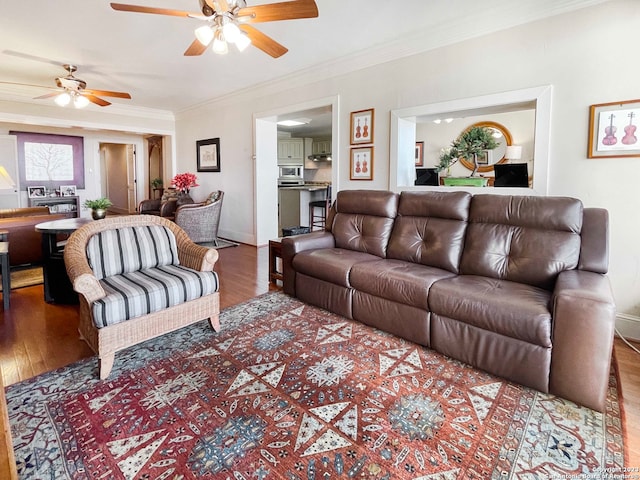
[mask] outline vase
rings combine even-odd
[[[177,205],[178,207],[182,205],[195,203],[194,202],[194,200],[190,196],[188,192],[179,192],[177,198]]]
[[[106,217],[107,211],[106,209],[92,209],[91,211],[91,215],[94,220],[104,219]]]

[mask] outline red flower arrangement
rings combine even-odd
[[[171,185],[175,187],[179,190],[184,193],[189,193],[190,188],[199,186],[197,183],[197,178],[195,174],[191,173],[182,173],[177,175],[171,180]]]

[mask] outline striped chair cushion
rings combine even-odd
[[[99,281],[108,295],[92,304],[93,317],[96,327],[100,328],[159,311],[218,291],[218,277],[216,272],[201,272],[177,265],[167,265],[165,266],[126,273],[105,278]]]
[[[126,227],[100,232],[91,237],[87,245],[87,257],[95,276],[99,279],[145,269],[169,265],[179,265],[175,235],[165,227],[157,225],[147,225],[149,226]]]

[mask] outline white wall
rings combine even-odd
[[[220,235],[240,239],[255,238],[253,178],[253,115],[257,112],[269,111],[327,96],[339,95],[341,114],[339,120],[340,144],[333,157],[340,179],[334,190],[361,188],[387,189],[389,174],[389,111],[394,109],[553,84],[551,157],[549,191],[553,195],[568,195],[581,198],[586,205],[608,208],[611,218],[611,278],[620,311],[640,315],[640,228],[636,219],[639,203],[636,184],[640,158],[587,160],[588,108],[591,104],[638,98],[639,63],[635,59],[637,32],[640,22],[640,3],[636,0],[616,0],[604,4],[507,30],[476,39],[325,80],[315,81],[311,77],[284,79],[176,114],[177,171],[195,171],[195,142],[200,139],[221,137],[221,173],[199,174],[201,197],[216,187],[226,191]],[[375,107],[375,148],[374,181],[366,182],[349,181],[349,112]]]

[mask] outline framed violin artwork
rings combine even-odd
[[[373,180],[373,153],[374,147],[370,146],[369,147],[353,148],[351,149],[350,162],[350,180]]]
[[[640,157],[640,132],[637,131],[640,120],[640,100],[634,100],[593,105],[590,105],[588,158]]]
[[[373,143],[374,139],[374,109],[368,109],[359,111],[351,112],[350,129],[350,144],[352,145]]]

